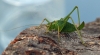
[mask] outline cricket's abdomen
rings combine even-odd
[[[68,22],[66,22],[66,23],[62,30],[60,31],[63,32],[67,32],[68,33],[76,31],[75,26],[72,24]]]

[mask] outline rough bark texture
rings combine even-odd
[[[46,28],[45,25],[44,25],[39,28],[38,26],[34,26],[27,29],[21,32],[8,46],[4,51],[2,54],[3,55],[100,55],[100,33],[99,35],[100,31],[100,20],[99,18],[97,19],[93,22],[87,23],[82,31],[81,31],[83,36],[82,36],[84,41],[86,45],[86,46],[83,45],[79,42],[81,42],[77,34],[77,32],[74,32],[69,34],[65,33],[62,33],[60,34],[61,38],[60,36],[60,41],[59,41],[57,36],[57,32],[53,32],[45,33],[46,32]]]

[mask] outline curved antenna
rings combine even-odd
[[[0,30],[1,31],[12,31],[12,30],[20,28],[25,26],[36,25],[40,25],[38,24],[28,24],[30,25],[26,25],[17,27],[7,30]]]

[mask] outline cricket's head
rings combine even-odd
[[[47,24],[48,26],[48,28],[50,31],[55,30],[53,31],[58,31],[58,28],[60,33],[61,31],[62,30],[64,26],[64,21],[62,17],[60,20],[56,20]]]
[[[54,21],[49,23],[48,22],[47,27],[49,31],[55,30],[59,27],[56,26],[56,21]]]

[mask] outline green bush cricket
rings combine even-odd
[[[66,16],[65,17],[60,19],[61,20],[56,20],[51,22],[47,19],[45,18],[40,25],[45,21],[49,22],[45,25],[47,25],[47,29],[50,31],[55,30],[58,32],[58,37],[59,39],[60,32],[70,33],[76,31],[77,31],[78,34],[83,45],[84,43],[84,42],[82,38],[82,36],[80,30],[83,29],[84,25],[85,26],[84,20],[80,25],[80,19],[79,10],[77,6],[75,6],[71,12]],[[76,10],[77,10],[78,18],[78,24],[79,22],[78,27],[75,25],[74,21],[71,16],[71,14]],[[71,20],[73,24],[72,24],[69,22],[68,21],[70,18]],[[20,28],[18,27],[16,28],[11,29],[11,30],[15,29]],[[6,31],[10,31],[10,30],[6,30]],[[27,26],[29,25],[24,25]]]
[[[83,29],[84,25],[85,26],[84,20],[80,25],[80,19],[79,10],[77,6],[75,6],[73,10],[65,17],[60,19],[60,20],[53,21],[51,22],[47,19],[45,18],[40,25],[45,21],[47,21],[47,23],[48,21],[47,28],[49,31],[56,30],[58,33],[58,39],[59,37],[59,33],[62,32],[70,33],[76,31],[77,31],[78,34],[83,45],[84,43],[84,42],[82,38],[82,36],[80,30]],[[76,9],[77,11],[78,17],[78,21],[79,25],[78,23],[79,26],[77,27],[74,22],[74,21],[70,15],[75,11]],[[73,24],[72,24],[69,22],[68,21],[70,18],[71,20]]]

